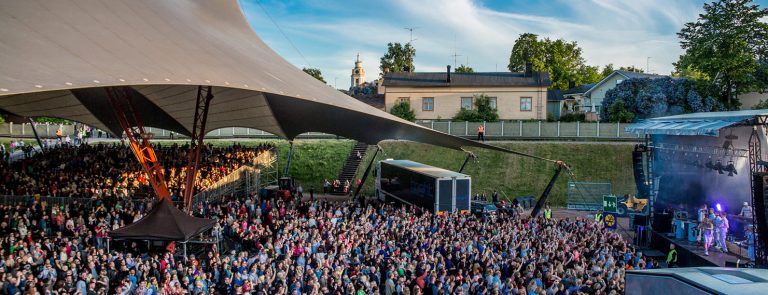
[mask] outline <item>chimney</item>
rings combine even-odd
[[[447,65],[447,77],[446,81],[447,83],[451,83],[451,66],[449,65]]]
[[[569,80],[568,89],[571,89],[576,87],[575,82],[574,80]]]
[[[525,65],[525,74],[524,72],[525,77],[532,77],[533,72],[532,69],[532,63],[528,62]]]

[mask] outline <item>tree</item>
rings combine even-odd
[[[756,109],[754,110],[761,109],[768,109],[768,99],[764,100],[760,100],[759,103],[752,107],[754,108],[751,109]]]
[[[515,41],[509,60],[508,69],[512,72],[524,72],[526,63],[532,63],[533,70],[538,71],[544,70],[546,68],[545,63],[545,44],[541,41],[538,40],[538,35],[531,33],[523,33]]]
[[[684,78],[674,79],[667,77],[658,79],[638,78],[627,79],[607,92],[600,108],[607,113],[601,114],[601,120],[606,121],[617,120],[621,121],[628,119],[624,111],[634,114],[632,119],[637,118],[641,119],[660,116],[696,112],[705,112],[721,110],[723,106],[713,97],[704,92],[700,92],[695,81]],[[621,106],[615,104],[621,101]]]
[[[615,71],[614,68],[613,64],[609,64],[605,66],[604,66],[601,72],[601,76],[604,78],[608,76],[614,72]]]
[[[388,48],[387,52],[380,60],[380,71],[383,75],[386,71],[397,72],[412,72],[416,69],[413,64],[416,51],[409,42],[402,46],[400,43],[388,43]]]
[[[599,81],[598,76],[599,76],[597,67],[593,67],[586,65],[582,54],[582,50],[576,42],[569,42],[562,39],[553,40],[546,38],[540,41],[537,35],[529,33],[520,35],[513,46],[509,61],[508,69],[513,72],[520,72],[525,70],[525,65],[530,62],[533,71],[545,71],[549,73],[553,89],[565,90],[567,89],[571,80],[578,85],[592,83]]]
[[[643,73],[646,72],[642,69],[638,68],[634,66],[629,66],[625,67],[623,66],[618,69],[622,71],[631,72]]]
[[[597,66],[592,66],[582,65],[577,72],[577,76],[581,78],[581,84],[586,84],[597,83],[605,77],[599,71]]]
[[[406,120],[411,121],[415,121],[415,114],[411,107],[410,103],[407,101],[402,101],[398,103],[390,110],[391,114]]]
[[[489,97],[484,94],[474,96],[474,108],[471,110],[461,108],[454,117],[453,120],[456,121],[483,122],[494,122],[498,121],[498,114],[497,109],[491,106],[491,101]]]
[[[608,122],[615,123],[619,122],[620,123],[630,123],[634,119],[635,115],[627,110],[624,105],[624,102],[619,100],[615,102],[609,107],[608,112]]]
[[[462,65],[456,68],[455,71],[457,73],[472,73],[474,72],[473,68],[466,66],[462,64]]]
[[[326,82],[322,76],[322,74],[320,70],[316,68],[303,68],[302,70],[306,73],[320,81],[324,83],[326,83]]]
[[[686,23],[678,34],[681,46],[684,52],[675,64],[677,72],[690,71],[694,70],[700,72],[713,79],[712,83],[716,85],[719,98],[730,109],[737,107],[736,96],[741,93],[764,90],[768,87],[768,79],[760,79],[760,72],[768,69],[768,64],[759,62],[768,58],[768,23],[762,20],[768,17],[768,9],[761,8],[750,0],[720,0],[716,2],[704,4],[704,11],[695,22]]]
[[[5,122],[5,116],[1,114],[0,115],[0,124],[6,123]]]

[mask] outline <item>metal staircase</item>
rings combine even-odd
[[[350,183],[350,191],[355,185],[354,179],[357,171],[363,158],[365,157],[368,146],[368,144],[360,142],[356,142],[355,145],[350,152],[339,174],[338,178],[343,185],[347,179]],[[331,193],[341,195],[344,193],[335,191]],[[358,151],[360,155],[358,158]]]

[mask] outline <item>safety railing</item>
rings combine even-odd
[[[467,137],[476,136],[479,125],[485,126],[485,137],[510,139],[521,138],[579,138],[586,139],[590,138],[630,140],[640,138],[640,134],[626,132],[625,128],[630,124],[622,123],[525,121],[520,120],[491,122],[459,122],[435,120],[431,121],[417,121],[416,123],[424,127],[452,135]],[[278,138],[277,136],[266,131],[240,127],[229,127],[210,131],[205,138]],[[8,124],[0,124],[0,137],[17,137],[30,138],[34,137],[30,123],[18,124],[6,123]],[[63,132],[63,136],[72,135],[75,129],[73,125],[43,124],[37,124],[37,130],[41,137],[50,138],[56,137],[56,131],[60,126]],[[173,139],[188,138],[162,129],[147,127],[147,132],[152,134],[157,139]],[[300,134],[298,138],[339,138],[334,135],[317,132]],[[92,132],[91,138],[99,138],[99,132]],[[106,138],[106,133],[101,133],[101,138]]]

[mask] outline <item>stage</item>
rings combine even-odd
[[[680,240],[675,239],[674,234],[664,234],[654,231],[652,231],[651,247],[655,249],[664,250],[666,254],[669,250],[670,243],[675,244],[678,254],[678,266],[683,267],[702,267],[707,266],[730,267],[737,267],[737,263],[742,266],[749,262],[746,248],[741,248],[734,243],[728,242],[729,253],[725,253],[713,247],[709,250],[709,256],[704,256],[704,247],[696,242],[691,242],[686,239]],[[741,256],[738,254],[741,249]]]

